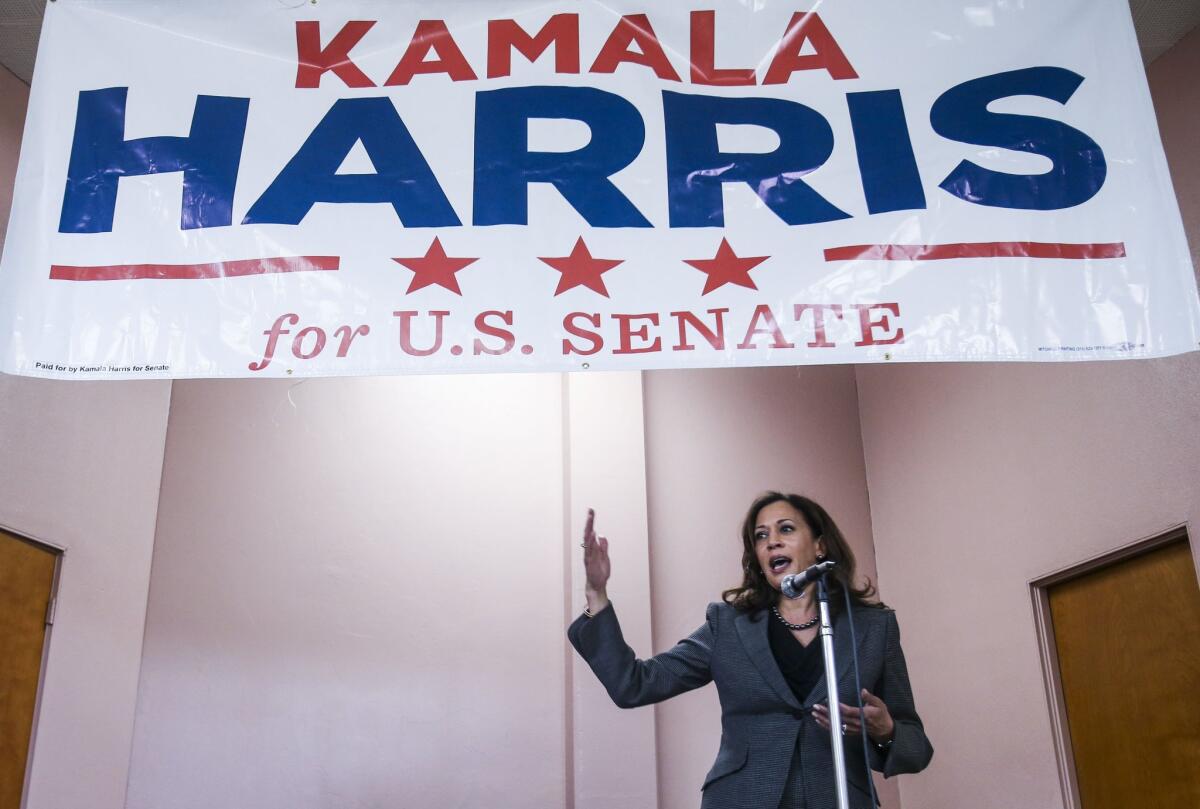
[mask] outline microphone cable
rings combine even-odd
[[[848,623],[850,628],[852,661],[856,688],[856,701],[858,706],[861,728],[862,749],[866,768],[867,782],[873,807],[877,807],[881,804],[876,793],[868,744],[867,725],[862,697],[862,688],[860,675],[856,633],[854,626],[852,602],[848,586],[843,586],[843,593],[845,597]]]

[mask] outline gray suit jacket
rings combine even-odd
[[[612,605],[590,619],[581,615],[568,629],[569,640],[603,684],[616,705],[625,708],[654,703],[715,681],[722,710],[722,735],[718,755],[703,784],[702,809],[774,809],[779,803],[795,752],[804,771],[808,809],[833,809],[836,805],[830,737],[811,717],[811,706],[827,698],[827,685],[824,676],[803,701],[797,700],[780,671],[768,644],[766,612],[740,613],[723,602],[708,605],[706,623],[667,652],[639,661],[624,640]],[[895,722],[895,739],[885,754],[871,746],[870,766],[887,776],[921,771],[934,753],[915,708],[894,612],[888,609],[860,607],[854,612],[862,685],[885,701]],[[849,623],[843,613],[833,620],[840,699],[845,703],[855,704]],[[851,807],[871,807],[860,739],[854,735],[845,744]]]

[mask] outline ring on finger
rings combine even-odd
[[[844,723],[841,726],[841,731],[844,736],[847,732],[847,725],[848,724]]]

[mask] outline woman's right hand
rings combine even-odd
[[[606,589],[611,572],[611,565],[608,553],[608,542],[605,537],[596,535],[594,528],[594,510],[589,509],[585,525],[583,540],[584,560],[586,578],[585,595],[589,612],[594,615],[609,605]]]

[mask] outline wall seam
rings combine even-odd
[[[171,428],[171,413],[174,401],[174,380],[168,382],[170,386],[166,419],[164,425],[162,459],[160,465],[160,475],[155,498],[155,516],[150,559],[140,647],[137,683],[135,690],[133,708],[134,713],[130,735],[127,759],[125,784],[122,800],[122,806],[128,809],[134,751],[138,728],[138,708],[142,691],[145,663],[145,652],[148,618],[154,583],[154,563],[158,545],[158,539],[166,461]]]
[[[564,762],[565,773],[563,809],[575,809],[575,737],[574,692],[572,646],[563,643],[564,665]],[[563,372],[560,376],[561,382],[562,441],[562,520],[564,541],[571,536],[571,502],[572,492],[570,388],[569,375]],[[572,600],[573,584],[572,580],[573,544],[568,541],[563,543],[563,622],[564,635],[573,618]]]
[[[652,652],[657,649],[654,602],[654,553],[652,535],[654,520],[654,498],[651,491],[651,466],[648,417],[648,399],[645,372],[640,372],[643,455],[645,483],[647,545],[647,572],[650,588],[650,635]],[[653,726],[655,746],[655,778],[656,808],[665,805],[663,763],[658,744],[661,735],[661,704],[656,704],[653,708]]]
[[[882,601],[882,574],[880,568],[870,481],[870,467],[867,450],[867,442],[863,425],[863,411],[862,396],[859,380],[860,366],[856,364],[854,368],[853,376],[856,410],[856,415],[863,467],[863,480],[867,503],[867,520],[872,556],[875,562],[876,576],[875,586],[877,591],[877,597]]]

